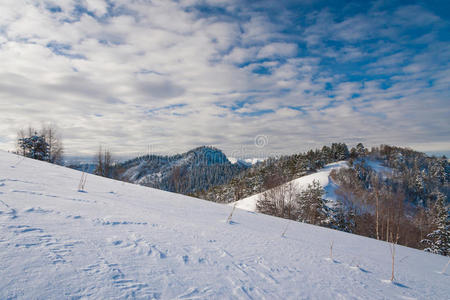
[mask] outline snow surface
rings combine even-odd
[[[327,165],[315,173],[309,175],[303,176],[292,181],[291,182],[296,190],[297,191],[305,190],[309,184],[312,184],[314,180],[318,181],[324,189],[325,191],[324,199],[329,200],[327,201],[332,202],[336,200],[335,189],[336,191],[337,186],[331,181],[329,176],[332,170],[337,169],[349,167],[347,161],[339,161],[341,162],[332,163]],[[237,208],[253,212],[257,211],[256,204],[258,200],[259,200],[263,193],[259,193],[243,199],[228,204],[234,207],[235,203]]]
[[[225,222],[232,209],[228,206],[99,177],[88,174],[84,193],[77,190],[81,172],[0,152],[0,299],[266,299],[448,299],[450,291],[449,273],[440,274],[448,258],[397,245],[396,282],[390,283],[391,259],[387,243],[337,231],[240,210],[234,212],[231,223]],[[333,241],[333,259],[329,259],[329,243]],[[289,223],[285,238],[280,235]]]

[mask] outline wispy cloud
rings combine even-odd
[[[448,34],[450,28],[448,16],[425,4],[406,5],[385,1],[341,3],[318,1],[247,1],[167,0],[145,1],[105,0],[21,1],[5,0],[0,5],[0,129],[3,133],[0,148],[13,149],[15,134],[18,128],[49,121],[58,124],[65,138],[66,149],[69,154],[90,154],[103,142],[119,154],[146,151],[149,144],[159,151],[183,151],[202,144],[216,145],[230,153],[244,145],[252,147],[255,135],[262,134],[269,137],[268,153],[290,153],[338,140],[354,143],[361,141],[369,145],[384,143],[416,146],[422,150],[443,151],[448,145],[450,123],[449,119],[450,53]]]

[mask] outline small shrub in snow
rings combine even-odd
[[[232,224],[232,217],[236,207],[236,202],[233,206],[232,210],[226,221],[226,222],[230,224],[231,222]]]
[[[289,220],[286,225],[282,233],[281,237],[285,237],[285,235],[290,224],[291,220]]]
[[[87,174],[83,171],[79,182],[78,189],[79,192],[84,192],[86,182],[87,178]]]

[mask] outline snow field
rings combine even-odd
[[[225,223],[232,207],[95,176],[88,174],[84,193],[77,190],[81,172],[0,152],[0,299],[262,299],[449,299],[449,273],[440,274],[448,258],[397,245],[396,282],[390,283],[391,261],[388,243],[311,225],[293,222],[289,225],[285,237],[280,236],[289,221],[242,210],[235,210],[232,224]],[[333,241],[333,261],[329,257],[329,243]]]

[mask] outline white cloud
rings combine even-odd
[[[85,5],[89,11],[92,11],[95,15],[100,16],[101,16],[107,13],[107,8],[108,6],[105,0],[85,0],[81,3],[85,4]]]
[[[351,143],[362,137],[367,144],[388,143],[401,144],[435,142],[449,137],[448,104],[445,97],[450,76],[448,69],[449,47],[432,40],[440,35],[430,35],[426,41],[431,44],[419,53],[398,51],[402,46],[392,41],[379,40],[369,47],[358,43],[386,32],[376,29],[380,22],[390,23],[383,13],[378,23],[371,25],[373,14],[352,16],[338,21],[332,13],[324,11],[312,13],[313,23],[294,33],[263,11],[264,5],[251,12],[251,6],[243,8],[239,1],[114,1],[115,16],[107,16],[107,3],[103,1],[4,1],[0,4],[0,129],[3,133],[0,148],[12,150],[17,129],[28,125],[39,126],[42,121],[52,121],[60,126],[68,154],[89,154],[96,150],[99,143],[107,144],[118,154],[146,151],[148,144],[160,151],[179,152],[203,144],[213,144],[231,152],[245,145],[251,148],[255,135],[262,134],[269,136],[270,143],[264,151],[290,153],[342,139]],[[359,84],[347,79],[345,71],[338,69],[348,63],[359,62],[370,59],[361,69],[369,77]],[[211,4],[226,10],[232,16],[218,17],[186,8],[196,4]],[[389,87],[383,88],[381,79],[369,78],[376,74],[395,74]],[[96,17],[75,13],[75,3],[83,3]],[[404,25],[400,19],[388,33],[397,37]],[[392,12],[402,16],[411,13],[412,7]],[[334,47],[326,43],[331,40],[343,43],[343,47]],[[434,24],[440,20],[429,15],[422,17]],[[323,63],[335,58],[337,67]],[[296,46],[301,41],[308,43],[305,48]],[[243,103],[241,108],[229,109],[237,103]],[[50,4],[61,9],[49,10]],[[366,30],[373,30],[373,34],[366,35]]]
[[[235,47],[229,54],[224,57],[224,60],[233,63],[240,64],[246,62],[255,58],[257,53],[258,53],[258,48],[256,47],[244,48]]]
[[[257,58],[267,58],[288,57],[292,57],[296,55],[298,50],[298,48],[296,44],[288,43],[271,43],[267,45],[266,45],[260,49],[257,55]]]

